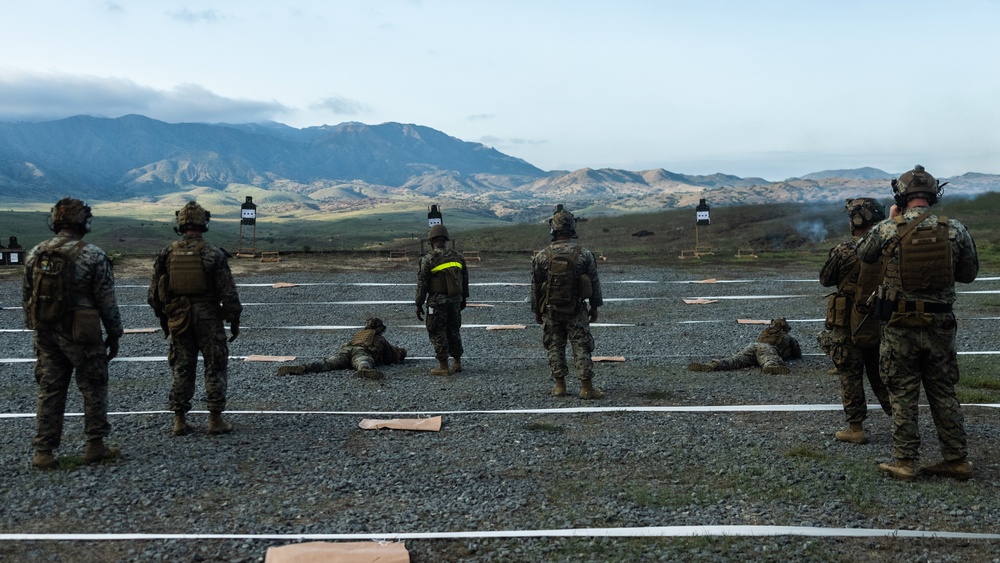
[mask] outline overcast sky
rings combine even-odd
[[[112,117],[135,113],[170,122],[281,122],[296,128],[353,121],[373,124],[391,121],[429,126],[463,140],[480,142],[547,170],[584,168],[664,169],[687,174],[724,173],[777,180],[823,170],[871,166],[899,174],[918,162],[938,177],[973,171],[1000,174],[1000,0],[937,1],[891,0],[648,0],[551,0],[215,1],[195,0],[0,0],[0,121],[56,119],[78,114]]]

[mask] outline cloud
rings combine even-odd
[[[482,121],[494,119],[497,116],[494,114],[477,114],[473,115],[469,115],[466,119],[470,121]]]
[[[76,115],[89,115],[99,117],[118,117],[129,114],[140,114],[166,122],[216,122],[243,123],[275,120],[276,115],[289,113],[290,109],[277,102],[227,98],[194,84],[184,84],[167,91],[141,85],[126,79],[54,73],[48,74],[4,71],[0,68],[0,121],[44,121],[64,118]]]
[[[174,19],[182,22],[192,24],[203,23],[215,23],[224,19],[224,16],[212,9],[208,9],[194,12],[184,7],[183,9],[170,12],[166,12],[168,16]]]
[[[339,115],[356,115],[363,113],[370,112],[371,108],[367,104],[354,100],[340,96],[332,96],[323,99],[312,105],[312,109],[325,109]]]
[[[533,140],[518,138],[504,138],[486,135],[479,138],[477,141],[485,145],[494,146],[533,146],[548,143],[544,140]]]
[[[110,13],[124,13],[126,11],[122,5],[117,2],[113,1],[107,1],[104,6],[106,11]]]

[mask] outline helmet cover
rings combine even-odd
[[[439,237],[443,237],[447,240],[450,240],[448,231],[444,226],[439,224],[431,227],[428,233],[428,239],[433,239]]]
[[[86,233],[90,233],[92,215],[91,208],[79,199],[67,197],[59,200],[51,210],[50,223],[53,230],[57,231],[61,228],[67,226],[74,226]]]
[[[364,329],[370,330],[374,330],[378,334],[384,333],[387,328],[381,318],[375,317],[370,317],[365,321]]]
[[[892,181],[893,194],[898,206],[905,207],[906,201],[918,194],[928,200],[931,205],[936,204],[942,193],[942,185],[919,164],[914,166],[913,170],[904,173],[897,179]]]
[[[567,233],[574,238],[576,237],[576,221],[574,215],[559,204],[549,221],[550,233],[553,237],[560,233]]]
[[[207,231],[207,224],[210,220],[210,212],[206,210],[195,201],[191,201],[175,213],[178,225],[181,230],[196,229],[203,231]]]
[[[884,205],[874,198],[847,198],[845,206],[845,210],[848,214],[850,218],[850,223],[852,230],[867,228],[887,218],[886,211]]]

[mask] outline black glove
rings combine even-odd
[[[168,319],[164,316],[158,318],[162,330],[164,334],[165,339],[169,338],[170,334],[169,330]]]
[[[467,304],[467,303],[464,299],[460,304],[460,310],[464,310],[466,308]]]
[[[119,351],[119,338],[110,336],[106,339],[105,344],[108,349],[107,354],[107,359],[109,362],[118,355]]]
[[[236,339],[239,334],[240,330],[240,325],[239,320],[235,320],[230,323],[231,336],[228,340],[228,342],[232,342]]]
[[[417,304],[416,307],[416,315],[418,319],[418,320],[423,321],[424,319],[424,313],[423,308],[421,304]]]

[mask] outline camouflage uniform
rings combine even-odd
[[[542,308],[543,294],[542,286],[547,280],[551,255],[572,255],[579,248],[576,260],[576,272],[580,275],[589,275],[593,292],[589,298],[590,308],[603,306],[603,298],[597,270],[597,262],[592,252],[570,240],[559,240],[551,243],[548,248],[536,254],[532,260],[531,307],[536,316],[541,315],[542,320],[543,344],[547,351],[550,373],[555,380],[564,379],[568,374],[565,350],[568,340],[572,349],[576,374],[581,381],[591,381],[594,375],[592,354],[596,345],[590,330],[590,319],[587,303],[584,299],[579,299],[575,313],[561,313]]]
[[[418,267],[415,302],[419,310],[426,303],[427,307],[425,325],[438,362],[447,362],[449,356],[460,359],[464,351],[460,331],[462,323],[461,312],[465,307],[469,294],[468,270],[463,256],[453,249],[446,247],[433,248],[421,258]],[[450,297],[444,289],[444,282],[436,279],[444,275],[441,271],[433,272],[434,268],[443,267],[458,267],[461,272],[461,293]]]
[[[35,263],[39,253],[46,248],[60,246],[67,248],[83,238],[73,230],[61,230],[56,237],[33,248],[27,253],[22,291],[27,327],[35,329],[34,350],[37,360],[34,372],[39,388],[37,404],[37,432],[33,442],[37,451],[51,451],[60,445],[68,387],[75,368],[77,385],[83,395],[84,411],[84,431],[88,441],[102,439],[109,435],[111,427],[107,419],[108,393],[108,358],[105,344],[82,344],[74,341],[72,330],[72,316],[63,323],[52,327],[34,326],[29,316],[28,304],[32,294]],[[115,294],[115,280],[111,263],[101,248],[87,243],[80,251],[75,261],[75,282],[70,290],[73,310],[97,309],[108,338],[118,340],[123,334],[123,327]]]
[[[359,371],[379,365],[390,365],[404,362],[407,351],[403,348],[394,346],[383,336],[374,329],[364,329],[355,333],[349,341],[341,346],[338,352],[320,361],[307,363],[302,365],[303,373],[323,372],[346,369],[354,369]]]
[[[862,288],[857,291],[861,266],[856,251],[858,236],[831,249],[828,259],[820,271],[819,280],[824,287],[835,286],[839,289],[832,297],[847,305],[847,314],[841,319],[831,319],[830,311],[826,320],[826,329],[819,337],[821,346],[831,358],[839,374],[843,408],[848,423],[860,423],[867,418],[867,403],[864,390],[864,381],[866,373],[873,392],[886,414],[892,414],[888,393],[880,376],[878,346],[859,345],[854,342],[851,328],[861,320],[849,318],[854,312],[853,304],[859,295],[870,295],[875,288]],[[878,323],[877,319],[870,317],[864,323]]]
[[[792,337],[787,334],[791,329],[787,322],[783,317],[771,321],[758,337],[757,342],[748,345],[738,352],[727,358],[713,360],[709,363],[693,363],[688,365],[688,369],[692,371],[723,371],[740,369],[759,365],[766,373],[779,374],[789,373],[789,369],[784,364],[783,360],[801,358],[801,351],[799,343]]]
[[[965,227],[955,219],[947,222],[953,265],[941,265],[954,270],[953,280],[947,287],[915,291],[904,290],[900,272],[900,249],[895,243],[898,228],[891,218],[876,225],[858,244],[858,255],[864,262],[873,263],[883,257],[883,249],[889,249],[886,277],[882,286],[887,302],[897,302],[897,309],[883,325],[880,353],[881,373],[889,392],[894,421],[893,444],[894,456],[899,460],[915,460],[919,458],[918,397],[922,384],[936,426],[942,455],[945,461],[964,460],[967,454],[967,440],[962,411],[954,387],[959,378],[955,339],[957,325],[951,307],[956,297],[954,282],[971,283],[978,276],[979,264],[975,243]],[[929,210],[928,206],[913,206],[905,210],[902,216],[908,223]],[[924,221],[927,225],[936,225],[937,217],[931,213]],[[926,312],[930,307],[936,312]],[[917,311],[922,306],[925,312]]]
[[[169,331],[170,342],[168,361],[173,373],[173,382],[169,397],[169,408],[175,412],[185,413],[191,410],[195,386],[199,350],[204,357],[205,385],[208,409],[213,412],[225,411],[228,380],[228,358],[229,352],[224,325],[224,320],[234,326],[238,326],[242,308],[234,280],[225,253],[216,246],[204,242],[201,233],[186,232],[179,244],[179,250],[192,251],[200,244],[204,244],[200,252],[205,279],[209,286],[203,295],[176,297],[163,289],[170,284],[160,279],[170,275],[168,264],[175,245],[169,246],[159,253],[154,265],[152,279],[148,293],[148,302],[158,317],[164,319],[174,312]]]

